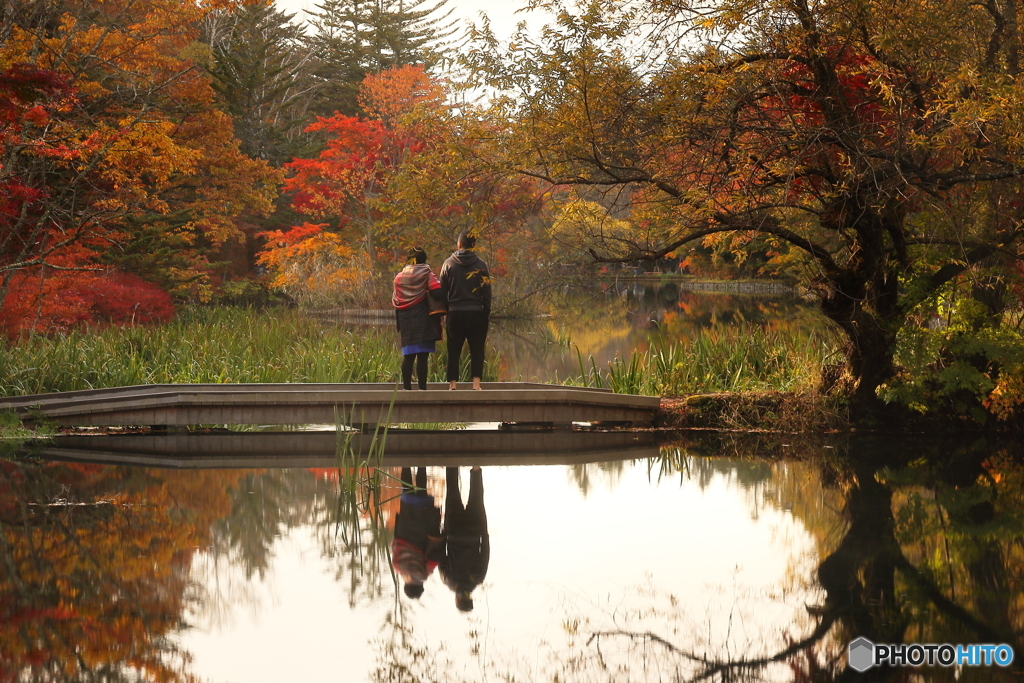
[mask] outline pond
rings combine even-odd
[[[505,681],[848,680],[847,644],[859,635],[878,643],[1009,643],[1019,654],[1024,627],[1024,466],[1018,444],[839,439],[832,440],[711,435],[659,446],[652,435],[590,433],[574,442],[531,449],[528,434],[514,447],[531,453],[488,461],[463,455],[382,456],[377,469],[344,470],[323,434],[251,435],[287,439],[292,451],[273,462],[232,455],[232,469],[217,468],[217,435],[191,435],[173,452],[129,438],[81,436],[35,444],[0,465],[0,681],[196,680],[224,683],[271,681]],[[432,501],[454,540],[440,546],[420,597],[410,599],[392,565],[396,518],[427,519]],[[1007,668],[969,666],[872,669],[876,680],[1019,681],[1020,660]],[[401,499],[403,467],[426,474],[426,494]],[[483,534],[461,510],[478,502],[486,513],[487,553],[476,552]],[[441,580],[461,576],[473,609]],[[116,459],[150,466],[108,464]]]

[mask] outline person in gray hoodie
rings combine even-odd
[[[447,380],[450,384],[450,389],[455,389],[459,379],[460,359],[464,343],[469,343],[473,389],[480,390],[484,364],[484,352],[489,323],[491,304],[491,284],[487,264],[472,251],[476,241],[472,234],[464,232],[458,236],[457,249],[443,264],[440,273],[441,290],[447,296],[448,310],[446,321],[448,362],[447,367]]]

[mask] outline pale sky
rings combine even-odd
[[[530,19],[530,16],[536,17],[538,13],[523,13],[515,14],[516,10],[525,6],[527,0],[448,0],[447,6],[453,9],[453,18],[479,23],[480,13],[485,12],[491,20],[492,29],[499,38],[506,40],[518,22],[526,18],[532,24],[538,23],[536,18]],[[278,7],[283,11],[296,14],[296,21],[303,19],[303,10],[315,8],[322,0],[276,0]]]

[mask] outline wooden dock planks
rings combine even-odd
[[[59,426],[141,426],[341,424],[345,425],[484,422],[497,423],[541,423],[567,426],[574,422],[611,422],[642,426],[649,425],[660,402],[657,397],[616,394],[604,390],[526,383],[485,383],[483,392],[464,389],[449,392],[444,384],[431,384],[428,391],[405,391],[388,384],[227,384],[149,385],[47,394],[0,399],[0,410],[14,410],[24,418],[42,419]]]

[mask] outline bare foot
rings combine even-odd
[[[474,378],[473,381],[473,389],[476,390],[482,390],[480,378]]]
[[[455,390],[456,388],[457,382],[453,381],[450,382],[449,390]]]

